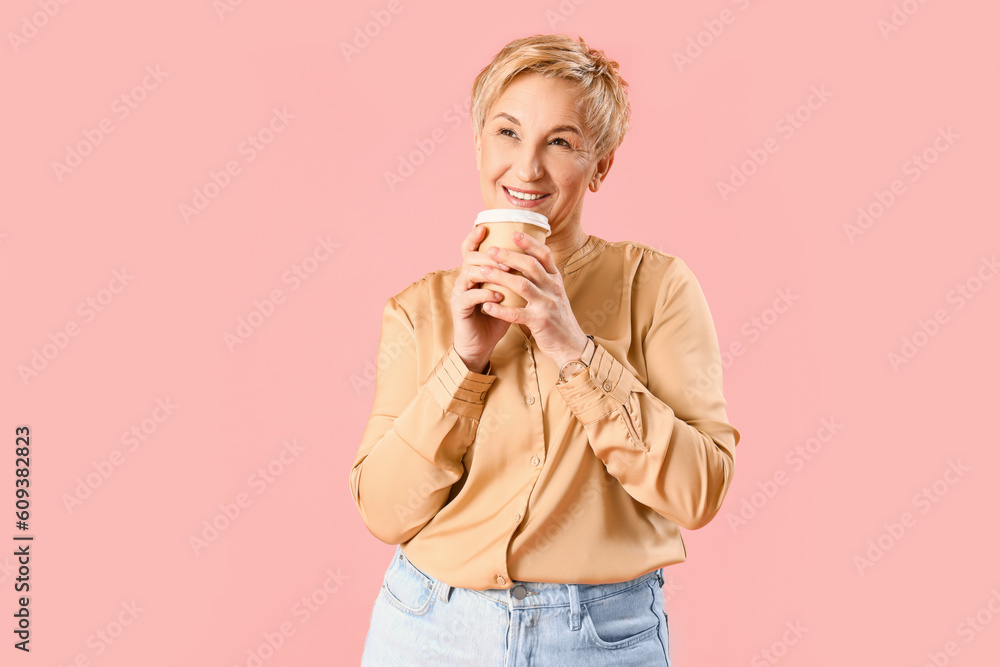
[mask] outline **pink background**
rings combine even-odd
[[[392,549],[369,535],[349,495],[348,476],[373,398],[372,377],[384,300],[429,271],[460,264],[459,243],[482,204],[465,105],[474,76],[509,39],[547,31],[580,35],[618,61],[630,86],[635,121],[602,191],[587,195],[583,229],[610,240],[632,239],[680,257],[695,271],[710,302],[722,348],[743,344],[724,367],[729,416],[742,433],[734,481],[721,514],[705,529],[685,532],[689,561],[666,570],[672,657],[677,665],[994,664],[1000,645],[997,503],[997,311],[1000,283],[987,263],[997,252],[999,6],[992,2],[715,2],[662,8],[646,2],[407,2],[389,3],[242,2],[220,16],[211,0],[162,3],[9,0],[2,11],[3,152],[0,209],[3,361],[0,584],[4,664],[156,665],[242,665],[284,626],[287,636],[263,665],[357,665],[374,601]],[[14,428],[32,428],[31,652],[13,650]],[[724,199],[716,185],[762,152],[768,158]],[[894,201],[851,240],[844,226],[891,196]],[[214,519],[226,528],[196,553],[189,541]],[[259,307],[250,338],[229,346],[224,338]],[[216,174],[205,209],[185,220],[181,212]],[[424,144],[411,174],[390,188],[385,178]],[[52,165],[82,144],[79,166],[58,175]],[[342,50],[368,25],[374,37],[348,58]],[[51,356],[36,375],[20,376],[36,352]],[[911,359],[892,367],[905,338],[919,345]],[[81,481],[90,496],[66,507]],[[782,290],[793,305],[770,310]],[[249,151],[249,134],[271,142]],[[279,289],[280,303],[257,306]],[[133,427],[144,439],[121,439]]]

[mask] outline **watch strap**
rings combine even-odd
[[[589,343],[586,344],[585,349],[581,357],[581,359],[589,368],[596,353],[596,342],[593,336],[588,334]]]
[[[596,343],[593,336],[588,334],[588,339],[583,352],[579,358],[565,362],[559,370],[558,381],[564,383],[568,381],[584,370],[588,369],[596,352]],[[567,370],[571,370],[573,374],[566,376]]]

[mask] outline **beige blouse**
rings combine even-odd
[[[350,476],[350,487],[364,523],[377,539],[401,547],[418,568],[451,585],[479,590],[511,587],[512,580],[575,583],[622,582],[687,558],[679,527],[696,530],[717,515],[732,479],[739,431],[728,423],[717,334],[706,299],[693,273],[681,259],[631,241],[611,242],[592,236],[562,267],[565,289],[579,324],[596,342],[586,344],[590,368],[559,384],[557,367],[517,325],[512,325],[495,348],[484,374],[469,371],[454,349],[450,304],[452,286],[462,266],[431,272],[387,300],[382,318],[374,402]]]

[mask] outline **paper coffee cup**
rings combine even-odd
[[[546,238],[551,232],[547,217],[538,213],[516,209],[489,209],[479,213],[474,224],[486,227],[485,236],[476,250],[486,253],[490,247],[497,247],[524,254],[523,250],[516,245],[513,239],[514,232],[522,232],[544,243]],[[503,299],[497,303],[503,305],[523,308],[527,303],[525,299],[507,287],[485,281],[481,286],[485,289],[495,290],[503,295]],[[518,271],[512,268],[506,272],[515,275],[523,275]]]

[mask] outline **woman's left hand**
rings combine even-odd
[[[483,275],[492,282],[509,288],[528,302],[524,308],[505,306],[490,302],[483,304],[483,311],[493,317],[513,323],[527,326],[540,350],[561,366],[564,362],[578,358],[585,348],[587,339],[574,314],[565,291],[563,280],[548,246],[529,235],[514,233],[514,242],[525,254],[494,247],[487,251],[490,257],[522,274],[517,276],[505,271],[483,267]]]

